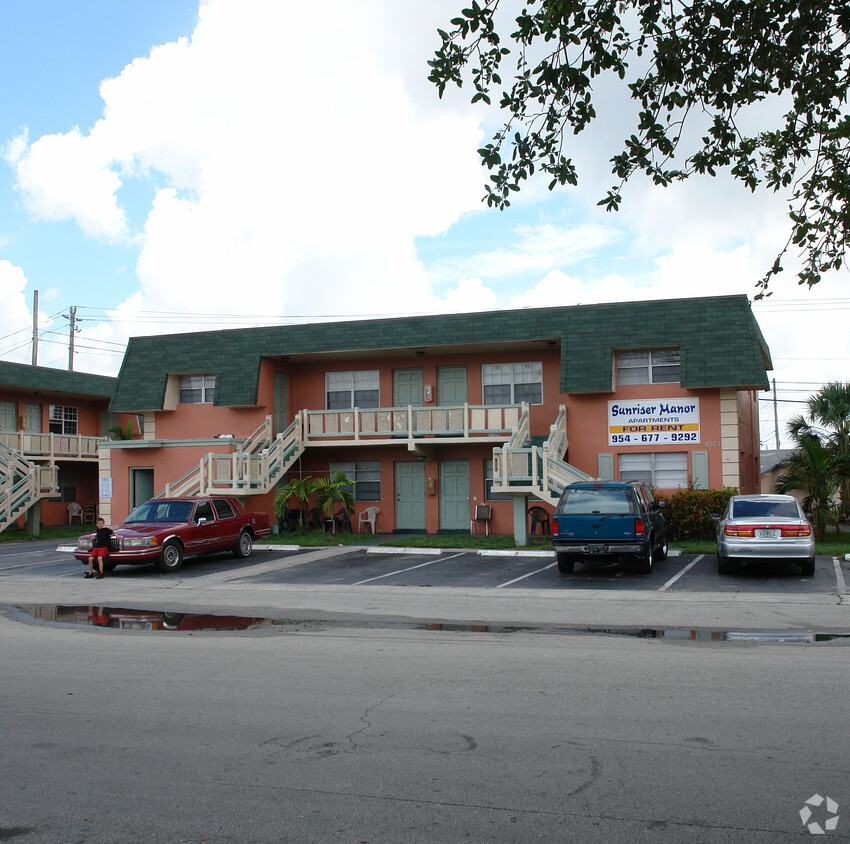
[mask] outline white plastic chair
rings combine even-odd
[[[69,524],[72,524],[76,518],[80,524],[83,524],[83,509],[80,504],[73,502],[68,505]]]
[[[365,523],[370,525],[372,534],[376,534],[376,519],[380,511],[379,507],[367,507],[363,512],[360,513],[358,520],[358,533],[361,533]]]

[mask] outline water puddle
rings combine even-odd
[[[165,631],[178,632],[267,630],[285,632],[301,632],[342,628],[355,629],[388,629],[500,634],[523,633],[558,635],[603,635],[674,641],[710,642],[808,643],[814,644],[850,638],[850,633],[807,631],[714,631],[702,629],[678,628],[590,627],[551,625],[480,624],[456,622],[411,622],[388,619],[305,619],[193,613],[88,605],[20,605],[12,609],[12,615],[18,620],[33,623],[144,631]]]

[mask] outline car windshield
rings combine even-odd
[[[796,504],[792,501],[762,500],[742,500],[733,501],[731,517],[736,518],[789,518],[796,519],[800,517]]]
[[[192,513],[193,505],[191,501],[149,501],[133,510],[124,521],[125,524],[136,523],[154,523],[159,522],[184,523],[189,521]]]
[[[579,488],[567,490],[561,500],[558,509],[558,514],[600,514],[604,515],[629,514],[634,512],[632,498],[628,489],[593,489]]]

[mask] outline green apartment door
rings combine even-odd
[[[273,434],[276,435],[286,430],[288,426],[288,409],[287,396],[288,376],[286,373],[274,371],[273,392]]]
[[[468,531],[470,526],[470,465],[468,460],[442,460],[440,464],[440,528],[444,530],[461,530]]]
[[[395,463],[396,512],[396,529],[405,530],[424,531],[426,527],[425,484],[425,470],[424,463],[417,461],[403,461]]]
[[[437,398],[439,406],[454,406],[466,404],[468,394],[467,381],[467,366],[444,366],[437,369]]]
[[[404,408],[410,405],[418,407],[422,405],[423,397],[423,374],[421,368],[393,369],[393,407]]]
[[[0,403],[0,430],[5,431],[15,431],[17,427],[16,422],[16,403],[4,401]]]

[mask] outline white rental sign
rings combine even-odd
[[[640,445],[694,443],[700,443],[699,398],[656,399],[608,402],[608,445]]]

